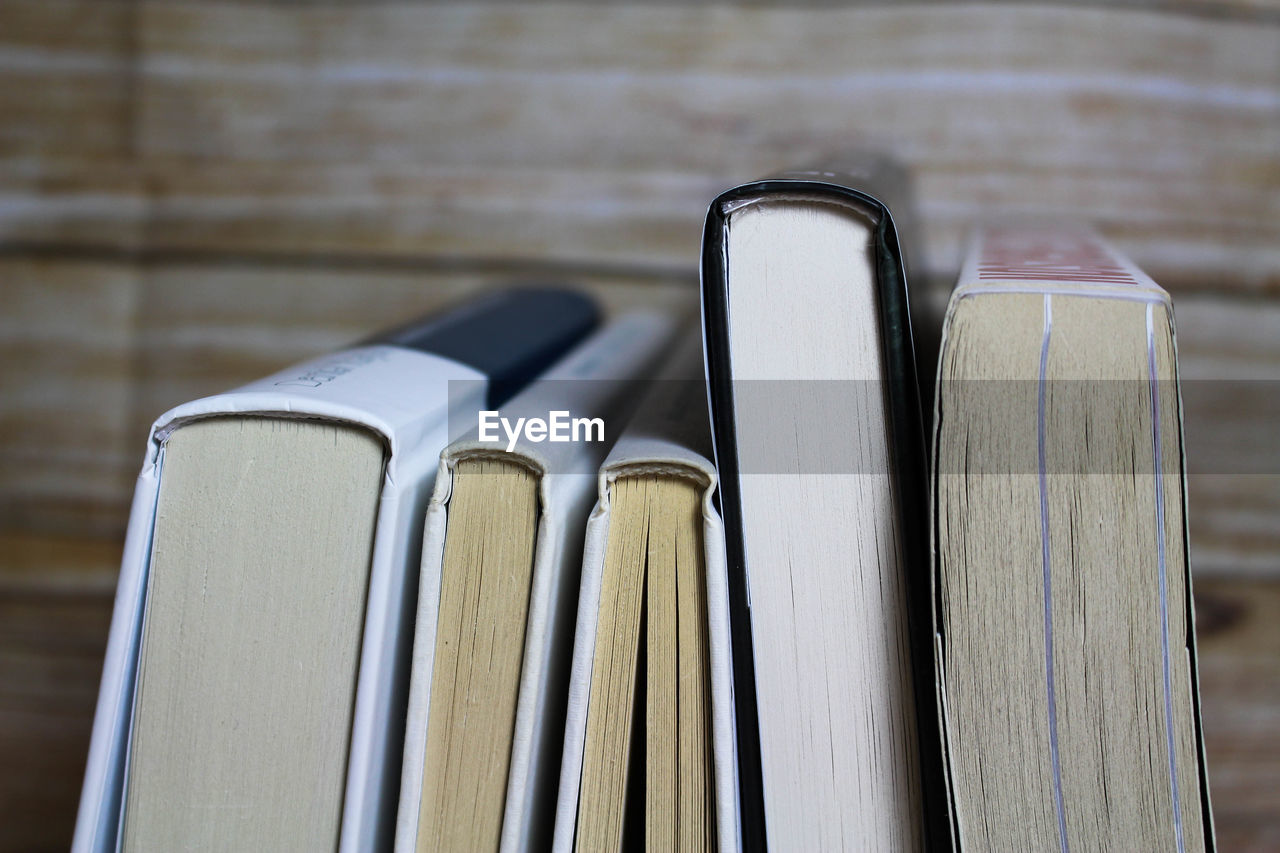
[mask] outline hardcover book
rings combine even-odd
[[[877,172],[824,168],[787,172],[729,190],[711,203],[703,238],[702,296],[712,427],[726,533],[744,847],[748,848],[921,850],[940,817],[941,759],[932,713],[935,702],[929,622],[925,457],[902,252],[893,217],[875,187]]]

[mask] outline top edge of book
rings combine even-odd
[[[318,419],[366,427],[382,437],[394,457],[398,446],[414,446],[426,428],[445,417],[449,406],[474,407],[498,393],[505,396],[527,385],[596,326],[600,314],[593,300],[572,290],[547,288],[510,288],[477,297],[350,347],[320,355],[224,393],[196,399],[170,409],[154,421],[147,453],[150,462],[174,430],[196,419],[227,416],[251,416],[296,419]]]
[[[865,170],[846,172],[826,168],[782,171],[760,179],[736,185],[720,194],[712,205],[713,213],[721,217],[727,217],[736,211],[751,204],[782,199],[792,196],[805,200],[823,200],[824,196],[832,202],[854,202],[882,215],[890,211],[890,200],[897,197],[884,175],[877,175]]]
[[[713,215],[727,216],[740,207],[790,193],[827,196],[834,200],[853,200],[883,211],[911,208],[910,174],[901,164],[883,152],[870,149],[855,149],[834,154],[814,163],[779,171],[725,190],[712,204]]]
[[[1168,293],[1086,224],[1073,222],[1045,222],[1028,224],[993,223],[980,227],[973,236],[952,301],[983,294],[1048,294],[1165,303],[1170,301]]]
[[[625,422],[630,412],[631,385],[641,380],[670,342],[677,326],[669,315],[655,310],[634,310],[616,318],[585,339],[524,390],[491,413],[512,422],[559,413],[567,419],[581,416],[598,417],[604,424]],[[591,458],[590,470],[594,472],[609,449],[612,441],[551,443],[533,442],[523,433],[508,446],[509,436],[503,437],[501,431],[491,429],[488,438],[481,437],[479,427],[471,428],[441,451],[441,460],[447,467],[465,458],[488,457],[516,461],[540,475],[576,470],[574,461]]]
[[[702,261],[705,293],[707,280],[719,280],[725,271],[722,261],[716,257],[721,251],[722,236],[735,212],[752,205],[789,201],[843,206],[870,220],[878,235],[883,262],[889,261],[896,272],[881,266],[880,273],[889,272],[893,289],[902,288],[900,296],[905,303],[907,281],[912,272],[923,269],[923,244],[919,227],[911,172],[892,156],[874,149],[854,149],[833,154],[816,162],[782,170],[726,189],[710,203],[704,227]],[[900,241],[899,234],[910,234],[910,239]],[[904,305],[901,310],[905,321],[908,314]]]
[[[605,503],[608,499],[608,490],[612,482],[622,476],[652,474],[674,475],[697,482],[708,500],[716,488],[717,478],[712,453],[700,330],[695,325],[681,330],[673,348],[673,352],[600,468],[599,497]]]
[[[175,430],[193,421],[216,417],[236,416],[328,421],[364,427],[380,435],[394,456],[398,445],[414,443],[420,425],[442,419],[449,403],[449,382],[469,382],[478,401],[487,386],[485,373],[443,356],[386,344],[376,344],[337,351],[306,361],[225,393],[193,400],[171,409],[155,421],[147,455],[153,458]]]

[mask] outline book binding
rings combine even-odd
[[[720,476],[720,497],[726,536],[742,814],[744,849],[761,850],[765,847],[764,802],[750,622],[750,603],[746,572],[733,385],[728,332],[728,287],[724,236],[728,215],[739,206],[768,197],[790,197],[869,209],[879,214],[874,229],[878,309],[885,371],[885,397],[892,433],[890,449],[895,476],[896,515],[907,573],[909,635],[925,809],[921,819],[931,848],[947,835],[946,790],[934,769],[943,764],[940,734],[922,711],[938,703],[934,671],[926,520],[928,511],[927,468],[907,288],[905,254],[886,198],[897,189],[892,182],[882,184],[876,163],[845,171],[838,167],[788,171],[726,190],[709,205],[702,240],[701,287],[705,358],[715,460]]]
[[[364,427],[381,436],[389,452],[379,504],[375,550],[372,560],[342,826],[343,849],[369,849],[381,821],[380,802],[390,789],[386,771],[396,737],[389,736],[398,671],[403,669],[404,597],[410,582],[407,569],[416,556],[415,538],[405,535],[423,501],[422,473],[431,469],[411,452],[422,444],[439,446],[447,442],[445,407],[450,381],[463,380],[477,395],[469,404],[478,406],[486,384],[483,373],[450,359],[386,344],[355,348],[315,359],[233,391],[178,406],[157,419],[151,430],[132,505],[73,846],[77,853],[117,850],[134,706],[140,636],[145,605],[156,505],[163,473],[165,440],[178,426],[195,419],[231,415],[335,420]]]

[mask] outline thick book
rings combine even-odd
[[[996,224],[978,231],[947,312],[937,378],[932,489],[937,662],[954,838],[961,849],[1212,851],[1214,838],[1200,720],[1193,606],[1187,539],[1185,474],[1173,309],[1169,295],[1089,229],[1073,224]]]
[[[395,847],[397,851],[543,850],[550,843],[567,695],[567,679],[584,528],[594,494],[595,472],[634,405],[634,383],[646,377],[671,338],[673,323],[661,314],[638,312],[617,319],[580,345],[534,384],[444,450],[426,517]]]
[[[723,192],[710,206],[703,236],[702,282],[705,352],[715,454],[726,534],[744,848],[749,849],[920,849],[945,828],[936,725],[928,586],[925,454],[901,243],[874,171],[822,168],[787,172]]]
[[[737,850],[740,844],[724,529],[713,501],[717,479],[711,456],[700,334],[688,335],[643,400],[634,417],[599,470],[598,497],[587,526],[553,849],[558,852],[624,849]]]
[[[492,391],[509,389],[547,366],[595,326],[599,314],[591,299],[562,289],[522,289],[492,294],[378,340],[296,366],[234,391],[184,404],[162,415],[152,427],[133,502],[73,847],[77,852],[148,849],[374,849],[390,840],[404,717],[410,630],[424,506],[440,450],[450,438],[450,409],[478,411]]]

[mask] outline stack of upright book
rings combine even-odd
[[[720,850],[1214,850],[1214,839],[1200,722],[1175,336],[1170,296],[1090,230],[1079,225],[1008,223],[979,228],[943,321],[926,321],[907,289],[911,234],[896,175],[881,163],[784,172],[728,190],[710,203],[703,236],[701,325],[669,312],[634,312],[603,320],[592,298],[567,287],[510,288],[221,395],[178,406],[155,421],[135,493],[76,834],[75,851],[209,850],[474,851]]]

